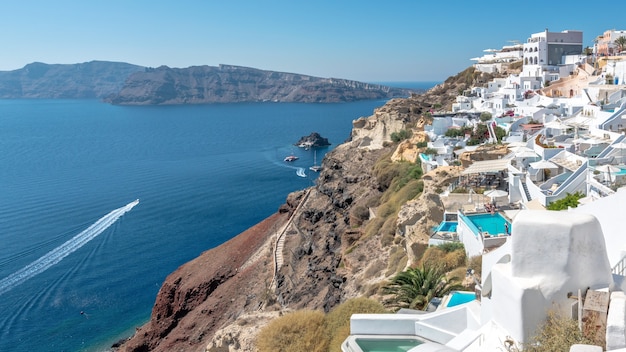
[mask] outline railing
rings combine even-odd
[[[613,146],[622,142],[626,137],[626,135],[620,135],[615,141],[601,152],[598,155],[596,159],[605,157],[614,149],[616,149]]]
[[[587,172],[588,166],[589,165],[588,161],[582,164],[565,182],[563,182],[553,194],[554,195],[560,194],[563,190],[571,190],[567,187],[571,184],[575,181],[576,181],[578,177]],[[585,176],[584,181],[586,181],[586,177]]]
[[[596,191],[597,192],[599,196],[604,197],[611,195],[615,193],[612,189],[604,185],[597,181],[593,178],[588,179],[587,181],[592,190]]]
[[[609,130],[608,126],[615,120],[621,117],[621,116],[624,112],[626,109],[626,104],[623,103],[620,107],[620,108],[616,110],[613,114],[600,125],[599,128],[602,129]]]
[[[525,179],[520,179],[520,184],[522,188],[523,192],[522,193],[525,199],[523,200],[526,202],[528,202],[533,199],[532,198],[528,189],[528,187]]]
[[[626,257],[625,255],[612,269],[612,273],[617,275],[624,276],[624,273],[626,269]]]

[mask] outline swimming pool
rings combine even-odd
[[[406,352],[422,343],[422,341],[414,338],[356,338],[355,340],[362,352]]]
[[[445,307],[451,307],[470,302],[476,299],[476,294],[473,292],[453,291],[450,296],[450,298],[447,303]]]
[[[435,231],[436,232],[456,232],[457,228],[457,222],[445,221],[443,223],[442,221]]]
[[[465,215],[482,233],[486,232],[492,235],[504,234],[507,233],[506,226],[508,226],[509,232],[508,230],[509,235],[512,228],[511,223],[507,220],[499,213],[485,213],[487,214]]]
[[[427,161],[432,161],[432,155],[428,154],[420,153],[421,158]]]

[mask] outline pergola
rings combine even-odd
[[[495,159],[493,160],[477,161],[472,164],[460,174],[465,175],[487,173],[494,173],[502,171],[507,170],[510,163],[511,159]]]

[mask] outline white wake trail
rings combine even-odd
[[[112,211],[69,240],[23,268],[1,280],[0,281],[0,295],[23,283],[29,279],[43,272],[59,262],[70,254],[77,250],[103,232],[114,223],[123,215],[139,203],[138,199],[126,205]]]

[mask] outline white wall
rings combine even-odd
[[[596,218],[587,214],[576,214],[567,212],[523,210],[519,212],[512,225],[511,246],[511,263],[501,263],[493,265],[490,277],[485,280],[483,288],[492,286],[491,302],[494,322],[503,327],[517,342],[525,342],[535,331],[536,327],[544,321],[550,308],[565,315],[570,312],[571,303],[568,293],[589,287],[593,289],[610,287],[613,282],[608,258],[600,224]]]
[[[469,257],[475,256],[483,254],[484,246],[483,248],[482,240],[480,236],[476,236],[470,228],[471,225],[466,222],[463,215],[459,214],[458,219],[457,229],[457,233],[459,240],[463,243],[465,248],[466,254]]]

